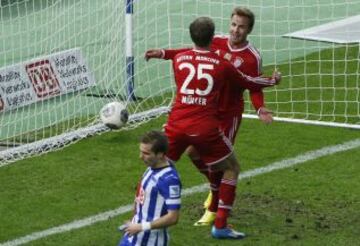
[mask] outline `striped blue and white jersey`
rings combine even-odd
[[[181,205],[181,183],[177,172],[173,165],[169,165],[169,166],[157,169],[148,168],[144,173],[140,183],[138,187],[135,199],[135,214],[132,220],[133,223],[151,222],[159,218],[168,213],[169,210],[179,210]],[[147,245],[152,246],[157,246],[168,245],[169,237],[166,227],[161,229],[157,229],[141,232],[131,237],[125,234],[121,245],[139,245],[143,246]]]

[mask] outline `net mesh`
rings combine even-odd
[[[0,112],[0,143],[7,152],[12,147],[41,141],[78,130],[92,128],[99,123],[98,112],[105,103],[116,100],[126,100],[125,27],[125,1],[111,0],[9,0],[1,1],[0,14],[0,67],[23,63],[32,59],[75,48],[80,49],[97,84],[81,91],[59,95],[48,100],[42,100],[26,106]],[[360,125],[359,82],[359,43],[341,44],[285,38],[282,35],[360,14],[360,0],[348,0],[344,2],[323,0],[305,0],[299,1],[285,0],[249,1],[241,1],[241,5],[250,8],[256,15],[255,27],[249,39],[259,50],[262,55],[265,74],[269,74],[276,65],[283,74],[283,81],[279,86],[265,90],[266,106],[273,110],[276,116],[284,118]],[[135,94],[138,99],[134,102],[128,102],[128,110],[134,115],[154,109],[160,108],[159,112],[164,112],[163,107],[170,106],[174,93],[174,86],[170,62],[158,60],[145,61],[143,57],[146,50],[152,48],[165,48],[190,47],[191,43],[188,32],[188,25],[195,18],[202,15],[213,17],[216,25],[217,34],[228,34],[230,14],[233,7],[239,5],[238,1],[212,0],[182,1],[159,0],[155,1],[134,1],[133,32],[134,60],[135,64]],[[43,153],[49,150],[55,149],[80,139],[76,137],[70,141],[59,140],[49,148],[38,151],[27,151],[12,155],[19,159],[35,153]],[[155,116],[142,113],[139,119],[135,119],[123,129],[133,128]],[[250,103],[246,103],[245,113],[254,114],[254,110]],[[3,99],[6,89],[6,83],[0,83],[0,92]],[[14,159],[4,157],[4,152],[0,158],[8,162]]]

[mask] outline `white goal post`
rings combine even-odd
[[[193,1],[153,0],[2,0],[0,6],[0,167],[19,159],[61,148],[82,138],[107,130],[100,124],[98,112],[105,103],[116,100],[125,101],[131,114],[130,121],[124,129],[132,128],[165,112],[171,104],[174,93],[174,86],[171,65],[169,61],[153,60],[147,62],[143,59],[145,50],[152,48],[176,48],[192,46],[187,29],[189,24],[196,16],[209,16],[214,18],[217,34],[228,34],[231,10],[236,6],[249,7],[256,15],[255,27],[249,38],[262,54],[265,75],[270,73],[275,66],[281,70],[284,79],[279,86],[265,90],[266,106],[273,110],[277,120],[360,129],[360,73],[359,42],[355,38],[359,31],[354,23],[360,12],[360,0],[352,0],[335,2],[326,0],[305,0],[301,1],[283,0],[271,1],[253,0],[238,1],[232,0],[197,0]],[[245,117],[257,118],[246,93]],[[331,36],[347,36],[353,41],[340,43],[327,39]],[[334,22],[349,25],[336,29],[326,30]],[[326,41],[315,36],[326,36]],[[347,29],[346,34],[338,32]]]

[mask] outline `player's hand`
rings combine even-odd
[[[137,223],[128,223],[125,229],[123,230],[131,236],[136,234],[142,231],[142,225]]]
[[[162,57],[162,53],[160,49],[149,49],[151,50],[147,50],[145,53],[145,60],[147,61],[152,58],[160,58]]]
[[[124,220],[124,223],[118,227],[118,230],[121,231],[125,231],[125,230],[128,226],[129,222],[130,223],[132,222],[130,220],[126,220],[125,222]]]
[[[275,84],[279,84],[281,80],[282,76],[281,78],[281,72],[278,71],[276,67],[272,75],[272,79],[276,80],[275,81]]]
[[[264,107],[260,107],[262,108],[259,108],[258,112],[258,116],[259,118],[263,123],[268,124],[272,123],[273,121],[272,111]]]

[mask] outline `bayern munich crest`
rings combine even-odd
[[[236,68],[240,67],[243,62],[243,59],[239,57],[236,57],[233,63],[233,64]]]

